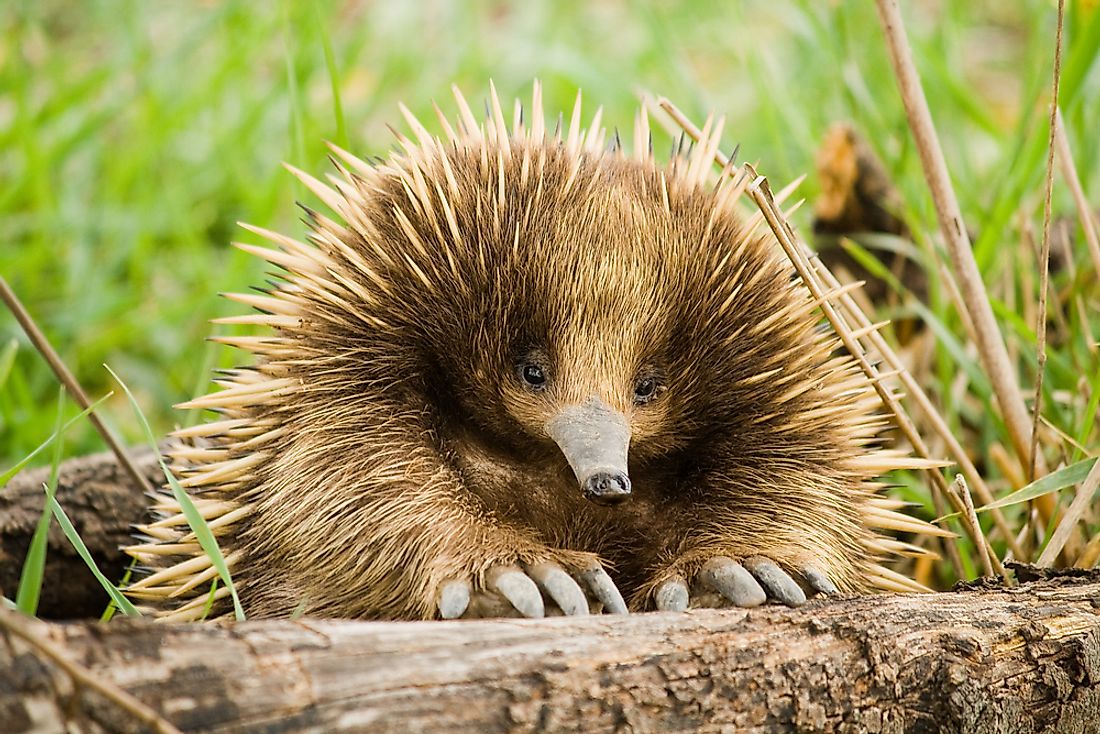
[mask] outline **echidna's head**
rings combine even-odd
[[[471,116],[445,144],[414,123],[419,142],[404,141],[405,151],[374,167],[340,152],[352,169],[337,183],[339,194],[318,184],[312,187],[345,223],[314,214],[314,242],[324,255],[318,288],[303,280],[312,311],[303,344],[311,344],[313,373],[304,376],[324,410],[365,400],[395,402],[395,409],[427,411],[430,440],[455,427],[519,456],[568,462],[584,495],[602,505],[621,501],[631,495],[630,467],[668,456],[717,432],[741,431],[765,410],[752,396],[787,341],[758,333],[759,322],[790,303],[788,276],[764,241],[748,233],[734,208],[733,184],[717,191],[707,180],[712,163],[704,150],[659,166],[646,151],[632,157],[604,147],[597,133],[559,138],[546,134],[539,124],[507,132],[501,120],[480,133]],[[355,426],[349,417],[336,425]]]
[[[521,246],[515,253],[502,243],[505,253],[476,318],[466,323],[465,351],[456,349],[448,370],[453,374],[464,373],[463,413],[494,433],[497,441],[518,446],[553,443],[570,465],[585,496],[601,504],[617,503],[631,495],[628,465],[669,451],[685,437],[677,380],[685,367],[674,356],[676,333],[684,328],[676,275],[670,273],[668,237],[681,237],[655,214],[642,186],[644,170],[639,164],[608,163],[606,169],[582,173],[585,189],[574,197],[562,196],[520,232]],[[561,188],[565,179],[550,174],[548,183]]]
[[[389,210],[405,216],[392,215],[392,247],[425,274],[425,280],[401,276],[409,284],[384,320],[403,319],[394,349],[413,350],[407,375],[417,375],[430,404],[446,419],[474,430],[485,442],[533,459],[553,454],[569,463],[584,496],[601,504],[613,504],[631,496],[630,467],[665,456],[723,427],[723,417],[738,400],[729,378],[753,368],[739,359],[733,334],[760,304],[760,294],[731,292],[721,271],[761,274],[785,286],[786,277],[757,240],[749,243],[739,219],[712,189],[694,185],[650,163],[604,152],[574,151],[549,140],[544,143],[513,143],[508,158],[494,152],[485,168],[479,148],[449,151],[447,164],[457,186],[446,198],[456,226],[433,228],[429,215],[417,217],[401,176],[390,177]],[[447,177],[438,162],[427,161],[425,178]],[[445,208],[437,193],[428,192],[432,207]]]

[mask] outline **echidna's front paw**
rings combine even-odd
[[[803,566],[798,574],[803,585],[772,560],[762,556],[748,557],[740,563],[726,556],[715,556],[706,562],[695,575],[690,584],[680,575],[671,576],[658,585],[654,593],[654,603],[659,611],[682,611],[689,607],[719,607],[724,606],[755,607],[770,599],[792,606],[799,606],[806,601],[806,589],[813,593],[834,594],[838,589],[821,570],[811,565]]]
[[[595,608],[611,613],[626,614],[627,608],[622,596],[605,570],[597,563],[575,570],[572,574],[556,563],[542,562],[523,566],[505,565],[492,567],[484,575],[484,588],[475,588],[469,579],[456,579],[442,585],[437,596],[437,606],[442,619],[453,619],[461,617],[524,617],[535,618],[558,612],[571,616],[585,615]]]

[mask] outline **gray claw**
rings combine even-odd
[[[798,606],[804,604],[806,600],[805,594],[801,587],[784,571],[775,563],[769,559],[761,557],[754,557],[745,560],[745,566],[767,591],[771,597],[788,606]]]
[[[526,568],[527,574],[558,606],[566,616],[580,616],[589,614],[588,602],[583,591],[574,579],[559,566],[553,563],[538,563]]]
[[[757,580],[742,566],[730,558],[722,556],[717,556],[708,561],[699,572],[701,579],[704,583],[717,591],[738,607],[754,607],[764,603],[767,597]]]
[[[519,613],[528,618],[540,618],[544,616],[544,606],[542,596],[533,580],[515,566],[498,566],[490,569],[486,574],[486,585],[506,598]]]
[[[602,603],[605,611],[614,614],[627,614],[628,610],[621,594],[614,584],[610,577],[601,566],[596,565],[581,572],[580,577],[589,588],[598,601]]]
[[[437,600],[437,606],[442,619],[455,619],[461,617],[468,608],[471,596],[471,586],[468,580],[452,580],[444,584],[440,589]]]
[[[655,594],[655,603],[658,611],[666,611],[681,612],[687,609],[689,601],[689,594],[687,585],[683,578],[674,576],[661,583]]]
[[[813,590],[821,594],[827,595],[831,595],[839,593],[837,587],[833,583],[819,568],[812,566],[808,566],[802,569],[802,576]]]

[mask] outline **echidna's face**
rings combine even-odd
[[[618,361],[606,352],[615,345],[592,344],[580,354],[565,349],[551,350],[541,349],[526,350],[517,357],[512,374],[503,376],[507,387],[501,391],[503,408],[532,437],[546,436],[556,444],[574,472],[585,497],[600,504],[615,504],[629,497],[632,488],[628,470],[628,452],[632,434],[637,432],[644,436],[661,417],[660,396],[668,390],[660,370],[653,365],[615,370]]]
[[[664,451],[684,435],[684,425],[676,422],[676,386],[670,382],[669,332],[677,325],[679,279],[668,272],[664,244],[655,238],[680,236],[657,223],[633,183],[609,176],[595,196],[564,202],[519,232],[518,246],[501,248],[506,255],[492,262],[494,286],[488,289],[477,319],[468,323],[470,350],[453,361],[451,369],[461,371],[464,364],[476,365],[465,392],[464,412],[497,432],[499,440],[516,445],[555,444],[573,471],[584,496],[600,504],[614,504],[631,496],[628,464]]]

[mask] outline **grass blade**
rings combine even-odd
[[[112,619],[118,608],[112,598],[104,610],[100,618],[100,622],[108,622]],[[124,589],[129,582],[134,568],[136,564],[136,559],[132,559],[116,588]]]
[[[977,508],[978,512],[999,508],[1032,500],[1044,495],[1078,484],[1085,479],[1098,459],[1092,457],[1067,466],[1051,473],[992,503]]]
[[[200,617],[200,621],[203,621],[207,619],[212,609],[218,587],[218,578],[215,577],[211,583],[209,592]]]
[[[349,148],[347,138],[346,125],[340,91],[340,82],[330,37],[327,28],[327,24],[322,16],[319,3],[314,2],[314,9],[322,44],[325,62],[330,82],[333,106],[333,111],[336,127],[336,141],[338,145],[345,149]]]
[[[66,422],[46,440],[11,468],[0,475],[0,490],[4,487],[11,479],[31,462],[36,456],[49,447],[79,421],[97,408],[112,396],[114,392],[110,392],[94,402],[87,408],[81,411],[78,415]]]
[[[233,582],[223,555],[206,521],[202,516],[190,496],[179,484],[164,460],[160,456],[155,436],[130,389],[109,366],[104,365],[107,370],[123,389],[145,433],[147,440],[157,453],[159,463],[175,499],[179,505],[191,529],[203,550],[207,554],[225,586],[229,589],[233,604],[237,621],[243,621],[245,617]]]
[[[59,392],[54,434],[59,436],[54,442],[54,448],[49,479],[46,489],[46,503],[39,519],[24,561],[17,590],[16,603],[18,610],[29,616],[36,616],[44,573],[48,544],[48,532],[53,514],[48,510],[49,502],[54,499],[56,493],[63,442],[59,435],[61,431],[64,406],[64,388],[60,387]]]
[[[122,612],[130,616],[140,616],[142,615],[111,581],[107,579],[99,569],[75,528],[55,498],[49,497],[47,503],[69,541],[111,598]]]
[[[1084,515],[1089,508],[1100,484],[1100,466],[1094,463],[1086,478],[1078,489],[1076,495],[1069,506],[1063,514],[1053,532],[1048,535],[1049,540],[1037,562],[1038,566],[1051,566],[1062,551]]]

